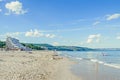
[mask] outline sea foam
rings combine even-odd
[[[83,58],[76,57],[78,58],[76,58],[74,59],[81,60],[85,60],[90,61],[96,63],[97,63],[110,67],[118,69],[120,69],[120,64],[114,64],[110,63],[112,64],[108,63],[95,59]]]

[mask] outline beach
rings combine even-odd
[[[91,60],[86,58],[79,58],[75,59],[74,57],[71,57],[66,53],[71,53],[69,52],[63,53],[65,52],[47,51],[33,51],[29,52],[23,51],[0,51],[0,80],[120,80],[119,73],[120,73],[120,69],[118,69],[115,67],[103,65],[103,63],[101,62]],[[72,55],[70,56],[76,55],[76,53],[75,52],[71,52]],[[59,56],[61,55],[59,54],[65,54],[63,55]],[[80,56],[82,57],[82,55]],[[67,57],[68,55],[69,57]],[[85,53],[84,54],[85,56]],[[67,56],[64,56],[65,55]]]
[[[30,52],[20,51],[0,51],[0,80],[81,80],[80,77],[78,77],[71,72],[71,66],[76,63],[73,63],[75,62],[69,60],[68,58],[62,57],[57,55],[56,52],[52,51],[34,51]]]

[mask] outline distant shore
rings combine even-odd
[[[79,80],[81,79],[73,74],[72,73],[70,69],[72,64],[73,64],[73,62],[66,58],[59,56],[53,51],[34,51],[30,52],[14,51],[15,52],[11,51],[0,51],[0,79],[3,80]]]

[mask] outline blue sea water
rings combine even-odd
[[[94,63],[98,63],[112,68],[120,69],[120,51],[65,51],[61,52],[57,52],[62,56],[68,57],[77,61],[82,61],[80,60],[89,61]]]

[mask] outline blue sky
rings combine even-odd
[[[0,40],[5,40],[6,36],[9,36],[17,38],[22,42],[37,43],[48,43],[54,45],[64,45],[79,46],[95,48],[120,48],[120,4],[120,0],[0,0]]]

